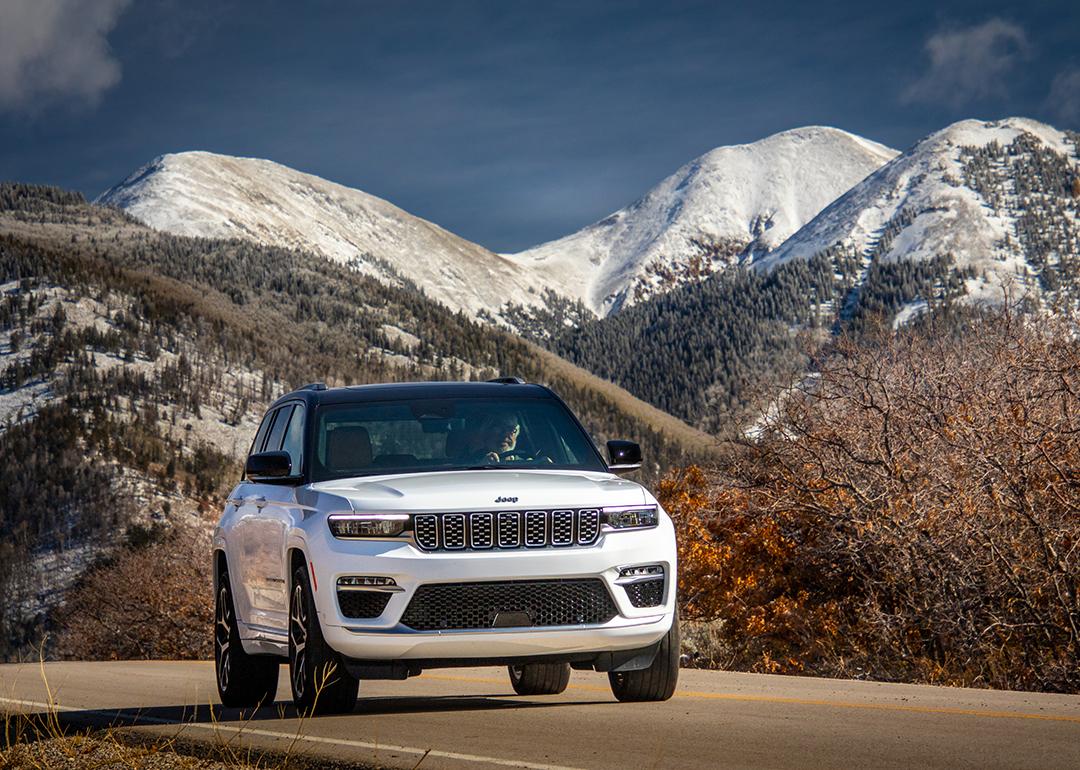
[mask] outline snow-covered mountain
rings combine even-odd
[[[835,198],[895,155],[893,150],[834,128],[812,127],[788,131],[748,145],[718,148],[684,166],[632,205],[579,232],[515,255],[498,255],[366,193],[265,160],[233,157],[204,152],[186,152],[161,156],[97,199],[101,203],[118,206],[154,228],[188,236],[248,238],[262,243],[310,250],[385,278],[406,277],[451,308],[497,315],[506,302],[527,306],[542,302],[545,288],[602,314],[774,248]]]
[[[873,263],[927,262],[936,258],[952,259],[957,270],[964,274],[968,298],[1000,302],[1005,284],[1013,294],[1056,292],[1080,278],[1080,161],[1077,135],[1023,117],[995,121],[963,120],[929,136],[851,189],[756,265],[766,270],[785,262],[829,251],[860,257],[866,270]]]
[[[683,166],[636,202],[575,233],[511,256],[517,261],[550,276],[550,286],[564,295],[579,297],[598,314],[605,315],[629,302],[634,302],[732,264],[760,257],[778,246],[844,192],[897,155],[895,150],[832,127],[806,127],[783,132],[750,144],[717,148]]]
[[[268,245],[310,250],[386,279],[405,277],[448,306],[474,315],[480,310],[498,309],[506,300],[529,305],[537,299],[529,290],[533,277],[528,269],[374,196],[267,160],[234,157],[205,152],[185,152],[160,156],[99,197],[96,202],[119,207],[154,228],[180,235],[216,238],[243,237]]]

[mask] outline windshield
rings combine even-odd
[[[440,398],[325,406],[319,409],[315,440],[315,457],[312,470],[314,481],[366,475],[469,469],[563,469],[607,471],[603,462],[589,438],[561,403],[551,398]]]

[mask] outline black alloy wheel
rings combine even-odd
[[[290,678],[294,704],[301,713],[310,714],[348,713],[354,709],[360,681],[349,673],[341,656],[327,645],[322,635],[305,567],[298,567],[294,573],[289,610],[289,656]]]
[[[272,656],[259,656],[246,653],[241,644],[228,571],[223,570],[219,576],[215,607],[214,642],[216,680],[221,703],[228,707],[247,708],[273,704],[276,696],[280,664],[279,660]]]

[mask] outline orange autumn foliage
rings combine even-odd
[[[757,437],[737,445],[716,468],[686,468],[664,479],[656,493],[677,524],[680,560],[680,600],[684,619],[712,621],[719,649],[701,662],[751,670],[1076,692],[1080,689],[1080,345],[1077,321],[1002,316],[953,319],[956,326],[883,335],[867,344],[842,341],[819,365],[819,374],[779,398]]]

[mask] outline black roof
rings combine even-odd
[[[309,406],[327,404],[341,404],[396,400],[414,398],[461,398],[497,396],[501,398],[554,398],[554,394],[547,388],[537,384],[493,382],[411,382],[407,383],[386,383],[329,388],[316,384],[286,394],[275,401],[271,408],[287,401],[303,400]]]

